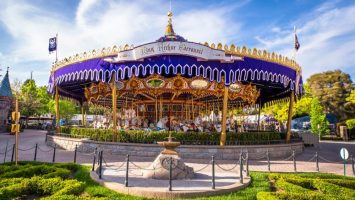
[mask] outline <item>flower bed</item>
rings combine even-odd
[[[227,144],[245,144],[261,142],[270,142],[284,140],[286,133],[270,132],[249,132],[247,133],[227,133]],[[157,141],[161,141],[165,140],[169,136],[169,132],[146,132],[139,130],[133,130],[129,131],[118,131],[118,142],[143,143],[154,143]],[[220,133],[192,132],[171,132],[172,136],[176,138],[176,140],[186,144],[219,144],[220,138]],[[61,127],[61,133],[69,134],[75,137],[84,137],[88,138],[92,140],[101,141],[111,141],[112,137],[112,129],[102,129],[67,127]]]

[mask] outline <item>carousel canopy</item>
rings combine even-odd
[[[147,79],[152,76],[157,76],[168,79],[173,77],[180,76],[186,79],[192,79],[198,77],[206,80],[210,82],[221,83],[231,88],[236,86],[236,84],[252,85],[257,88],[259,101],[263,103],[274,100],[288,97],[291,91],[294,90],[296,95],[302,94],[302,84],[301,67],[294,61],[283,56],[263,50],[253,49],[231,45],[200,43],[191,42],[176,34],[173,29],[171,17],[172,13],[168,12],[169,20],[166,29],[165,35],[154,42],[134,47],[127,45],[120,47],[104,48],[100,50],[94,50],[66,58],[54,64],[50,75],[48,91],[53,94],[55,86],[58,86],[59,95],[73,99],[82,102],[89,100],[85,92],[90,87],[94,84],[115,82],[118,83],[128,81],[133,78]]]

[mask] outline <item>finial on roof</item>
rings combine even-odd
[[[168,15],[168,23],[166,27],[165,35],[167,36],[171,36],[175,35],[175,33],[173,29],[172,20],[173,14],[171,10],[169,11],[167,17]]]

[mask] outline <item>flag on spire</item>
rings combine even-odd
[[[296,32],[296,27],[294,27],[294,35],[295,33],[294,46],[294,47],[297,52],[300,47],[300,44],[298,40],[298,38]]]

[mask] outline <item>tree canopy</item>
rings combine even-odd
[[[346,119],[350,118],[354,115],[355,109],[353,105],[347,101],[347,99],[354,88],[350,75],[343,72],[339,70],[329,71],[312,75],[307,81],[310,87],[312,95],[318,99],[320,104],[322,105],[327,113],[331,113],[338,117],[338,121],[343,121]]]

